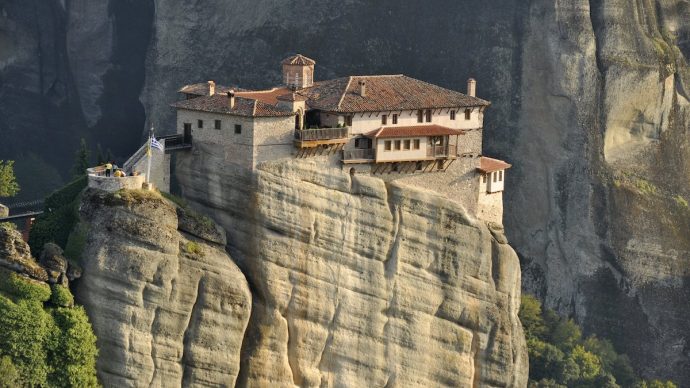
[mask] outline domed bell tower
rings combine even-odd
[[[290,88],[294,90],[303,89],[313,85],[313,80],[315,61],[300,54],[295,55],[282,60],[283,83]]]

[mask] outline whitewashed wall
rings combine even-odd
[[[427,145],[427,137],[416,137],[414,138],[377,139],[376,144],[376,157],[377,161],[412,160],[426,159]],[[391,140],[391,150],[386,152],[385,147],[385,140]],[[406,150],[402,149],[404,145],[404,140],[410,140],[410,150]],[[414,140],[416,139],[420,141],[420,150],[414,150]],[[401,142],[401,149],[396,151],[394,143],[398,140]]]
[[[481,113],[479,108],[473,108],[471,115],[470,120],[465,120],[464,108],[456,108],[456,120],[450,120],[450,109],[439,109],[433,110],[432,118],[432,122],[426,122],[426,116],[423,123],[418,123],[416,110],[412,110],[392,112],[380,112],[357,114],[353,115],[351,134],[361,134],[375,130],[384,126],[388,127],[426,125],[439,125],[450,128],[457,129],[470,129],[481,128],[483,125],[483,113]],[[322,114],[322,124],[335,126],[338,123],[344,123],[344,116],[339,116],[337,122],[326,114]],[[382,124],[382,114],[388,115],[386,126]],[[398,124],[393,124],[392,117],[397,113],[398,115]],[[324,124],[324,118],[326,118],[328,124]]]

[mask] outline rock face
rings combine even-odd
[[[123,197],[98,191],[86,191],[81,208],[82,222],[86,223],[89,230],[83,256],[84,274],[77,287],[76,298],[86,308],[98,339],[99,354],[98,367],[99,378],[105,386],[118,387],[163,386],[234,386],[239,369],[241,344],[251,309],[251,295],[245,278],[223,249],[226,237],[210,221],[199,216],[195,219],[186,212],[184,217],[179,217],[174,204],[148,192],[135,192]]]
[[[28,277],[32,279],[44,282],[48,281],[48,275],[45,268],[44,268],[32,258],[29,246],[22,238],[22,234],[8,224],[0,224],[0,266],[8,269]]]
[[[387,187],[382,180],[326,169],[318,162],[281,161],[264,164],[255,178],[238,174],[239,169],[217,169],[222,158],[212,146],[200,145],[197,152],[178,158],[177,175],[184,197],[222,223],[228,232],[228,248],[252,286],[254,303],[243,349],[239,386],[492,386],[524,387],[527,379],[527,355],[522,329],[517,317],[520,295],[519,260],[499,229],[490,231],[484,224],[468,218],[462,209],[437,195],[393,184]]]

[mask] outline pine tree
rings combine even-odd
[[[16,195],[19,191],[19,185],[17,184],[13,169],[14,161],[6,161],[0,160],[0,197],[10,197]]]
[[[72,173],[74,177],[78,177],[84,175],[86,170],[89,166],[89,152],[87,148],[85,138],[81,138],[80,146],[75,155],[75,161],[72,169]]]

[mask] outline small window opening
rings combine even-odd
[[[471,118],[471,109],[466,109],[465,112],[465,120],[470,120]]]
[[[398,114],[393,114],[392,117],[392,124],[397,124],[398,122]]]
[[[395,140],[394,149],[396,150],[400,150],[401,148],[401,141],[399,140]]]
[[[221,128],[221,120],[215,120],[214,124],[214,128],[218,130],[222,129]]]
[[[492,173],[493,179],[494,184],[496,181],[497,183],[497,177],[499,175],[495,172]]]
[[[503,181],[503,171],[499,171],[499,181]]]
[[[432,120],[432,111],[430,110],[426,110],[426,122],[431,122]]]
[[[345,126],[352,126],[352,116],[345,116],[344,120],[345,122]]]
[[[381,116],[381,121],[382,125],[386,125],[387,123],[387,118],[388,116],[384,114],[384,115]]]
[[[241,134],[242,132],[242,125],[240,124],[235,124],[234,127],[234,133],[237,134]]]
[[[422,110],[418,110],[417,113],[417,121],[418,123],[422,123],[423,121],[423,112]]]
[[[198,128],[201,128],[199,129],[203,128],[203,124],[204,124],[203,120],[198,120],[197,124]]]
[[[420,148],[420,139],[414,139],[413,144],[413,146],[415,150],[419,150]]]
[[[482,174],[482,181],[483,183],[487,183],[487,174]]]
[[[388,140],[384,142],[384,150],[386,151],[390,151],[391,149],[391,142],[392,141]]]
[[[410,150],[410,144],[412,142],[408,139],[406,140],[404,140],[403,145],[403,149],[406,150]]]
[[[455,120],[456,118],[456,112],[455,110],[451,110],[450,113],[450,120]]]

